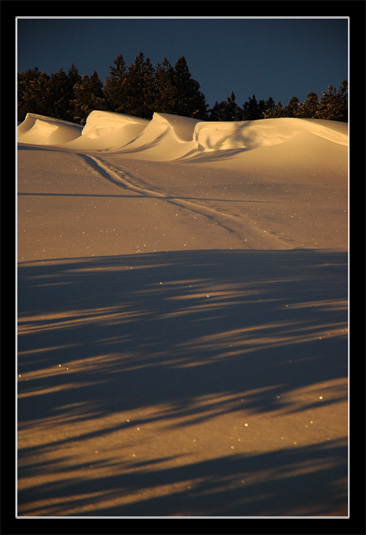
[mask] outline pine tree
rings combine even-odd
[[[183,55],[177,61],[173,67],[165,57],[161,64],[158,64],[155,70],[155,85],[156,89],[155,102],[156,110],[165,113],[170,113],[200,119],[206,119],[207,105],[203,94],[200,90],[199,83],[191,77],[188,66]]]
[[[49,79],[47,88],[48,100],[50,104],[50,109],[48,113],[49,116],[64,120],[70,119],[70,102],[72,102],[74,95],[73,82],[61,67],[58,72],[52,73]]]
[[[200,86],[198,82],[192,78],[185,57],[183,56],[176,61],[172,75],[172,82],[175,89],[175,114],[198,119],[207,119],[207,106],[204,94],[200,90]]]
[[[275,109],[276,105],[274,99],[271,97],[269,97],[265,102],[265,104],[263,114],[263,118],[265,118],[270,117],[273,112]]]
[[[106,79],[104,85],[104,94],[108,110],[119,113],[123,113],[123,110],[125,94],[123,87],[123,83],[127,70],[123,57],[120,53],[114,61],[114,66],[109,66],[109,75]]]
[[[62,119],[84,123],[87,116],[93,109],[104,109],[150,119],[155,111],[203,119],[233,121],[280,117],[314,118],[341,121],[348,121],[348,104],[347,81],[343,80],[338,91],[330,84],[319,102],[317,95],[310,90],[303,104],[294,96],[283,109],[281,102],[275,103],[272,97],[258,102],[254,94],[244,103],[242,109],[236,104],[234,91],[225,101],[218,102],[207,112],[207,104],[198,82],[192,78],[185,57],[180,57],[173,67],[166,58],[154,69],[149,59],[141,52],[127,69],[121,54],[114,61],[114,66],[109,66],[109,75],[106,79],[104,87],[95,71],[91,76],[81,76],[73,63],[67,74],[61,69],[50,76],[36,68],[18,74],[18,122],[23,121],[27,113],[34,113]]]
[[[243,120],[243,111],[238,105],[235,101],[236,98],[234,92],[232,91],[230,96],[226,100],[219,103],[216,100],[214,107],[209,110],[210,114],[209,116],[210,120],[217,121],[238,121]]]
[[[317,118],[338,121],[347,121],[348,110],[347,82],[344,80],[341,85],[339,92],[331,85],[328,86],[328,92],[322,92],[323,96],[318,104],[317,113]]]
[[[264,118],[264,112],[266,108],[265,100],[260,100],[259,103],[253,93],[253,97],[249,97],[248,101],[243,104],[243,116],[245,120],[255,120]]]
[[[298,117],[303,118],[308,118],[308,119],[317,117],[318,102],[318,98],[317,94],[312,91],[309,91],[305,100],[299,107],[298,113]]]
[[[300,103],[298,98],[294,96],[290,99],[288,103],[285,107],[283,111],[283,117],[297,117],[299,112]]]
[[[66,109],[65,119],[71,122],[77,122],[75,118],[74,106],[75,94],[75,89],[74,91],[75,86],[81,82],[81,77],[77,69],[73,63],[68,71],[68,76],[70,88],[70,99],[67,111]]]
[[[39,71],[37,66],[18,75],[18,121],[21,122],[24,120],[27,113],[33,113],[48,116],[51,112],[51,104],[49,100],[48,88],[49,76],[44,72]]]
[[[29,83],[33,80],[40,74],[38,67],[33,68],[35,69],[30,69],[24,72],[18,73],[17,94],[17,108],[18,122],[22,122],[28,112],[27,104],[27,100],[29,99],[28,93]]]
[[[265,102],[264,106],[263,117],[263,118],[267,119],[268,118],[278,118],[283,116],[283,109],[282,105],[280,101],[276,103],[272,97],[269,97]]]
[[[151,119],[154,112],[154,108],[156,99],[156,90],[154,76],[154,69],[149,58],[144,59],[144,55],[141,51],[133,63],[129,67],[122,83],[123,95],[124,99],[121,112],[129,115],[147,119]]]
[[[158,63],[155,69],[155,84],[156,88],[155,111],[162,113],[167,113],[176,114],[177,96],[177,89],[175,83],[174,68],[165,57],[161,64]]]
[[[221,112],[221,105],[223,101],[220,103],[217,102],[219,101],[215,101],[215,103],[213,107],[208,110],[209,120],[212,121],[218,121],[220,120]]]
[[[340,107],[341,117],[339,120],[343,122],[348,122],[348,82],[344,79],[341,84],[338,92],[338,96],[340,103]]]
[[[73,87],[75,84],[80,82],[81,78],[80,74],[79,74],[78,70],[74,64],[72,64],[68,71],[68,76],[70,83],[71,86]]]
[[[74,85],[74,91],[75,97],[72,102],[75,122],[82,124],[85,124],[87,116],[94,110],[106,110],[107,108],[103,92],[103,85],[96,71],[95,70],[91,76],[83,75],[80,82]]]
[[[243,120],[243,111],[238,105],[235,100],[236,98],[234,92],[232,91],[230,96],[228,97],[227,98],[227,108],[228,114],[230,118],[229,120],[232,121],[238,121]]]

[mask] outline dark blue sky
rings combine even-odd
[[[258,99],[270,97],[285,105],[292,96],[297,96],[302,102],[311,89],[321,97],[321,91],[326,91],[330,83],[338,89],[342,79],[348,79],[348,19],[331,18],[327,19],[243,19],[237,17],[233,19],[120,19],[115,17],[110,19],[99,18],[83,19],[18,19],[18,73],[36,66],[47,74],[58,71],[62,67],[66,72],[74,62],[80,74],[91,74],[95,69],[103,82],[108,74],[108,68],[120,53],[128,66],[141,51],[155,65],[166,57],[173,65],[182,54],[186,58],[192,77],[198,81],[209,105],[213,106],[216,100],[225,100],[233,90],[240,106],[254,93]]]

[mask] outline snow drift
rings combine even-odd
[[[115,113],[102,111],[94,111],[88,117],[85,126],[82,130],[81,134],[81,138],[75,140],[74,144],[76,148],[97,149],[95,150],[118,148],[127,144],[135,139],[147,125],[150,121],[143,119]]]
[[[17,199],[18,319],[18,515],[23,516],[88,516],[291,515],[345,515],[348,507],[347,320],[348,173],[347,124],[327,121],[284,118],[238,122],[206,122],[156,112],[151,121],[103,111],[92,111],[84,127],[30,113],[18,128]]]
[[[194,222],[198,214],[222,229],[226,237],[214,235],[211,226],[202,225],[198,236],[195,227],[182,230],[181,239],[172,238],[169,248],[193,247],[205,248],[232,241],[230,247],[261,248],[315,247],[339,248],[347,247],[347,203],[348,145],[347,124],[333,121],[283,118],[236,122],[210,122],[164,113],[155,113],[150,121],[116,113],[95,110],[87,117],[85,127],[29,113],[18,129],[19,148],[42,147],[43,169],[46,177],[54,176],[52,193],[69,193],[76,188],[76,176],[83,168],[87,174],[102,177],[131,193],[150,199],[163,199],[175,209],[178,204],[188,211]],[[19,166],[25,165],[28,176],[33,165],[37,171],[35,177],[38,182],[40,151],[26,150],[19,159]],[[144,240],[144,246],[152,251],[166,248],[166,244],[149,235]],[[89,195],[97,195],[97,184],[88,180],[85,193]],[[53,254],[69,254],[68,250],[62,252],[58,244]],[[141,247],[132,240],[130,252]],[[65,176],[72,176],[72,182],[66,187]],[[170,213],[167,217],[168,230],[172,224]],[[125,253],[127,244],[117,246]],[[130,216],[133,220],[135,215],[133,210]],[[202,235],[203,227],[208,231]],[[152,217],[157,217],[153,209]]]
[[[36,114],[28,113],[25,119],[18,127],[17,131],[18,141],[24,143],[30,144],[51,145],[57,145],[66,143],[81,136],[83,127],[73,123]]]
[[[18,142],[28,144],[58,146],[71,149],[93,151],[116,151],[139,158],[160,161],[169,161],[181,158],[188,158],[203,152],[234,150],[243,151],[282,144],[300,135],[314,136],[335,144],[348,147],[348,127],[346,123],[312,119],[284,118],[234,122],[207,122],[169,114],[155,113],[151,121],[115,113],[95,110],[89,115],[84,127],[64,121],[29,113],[22,124],[18,126]]]

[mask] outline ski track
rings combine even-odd
[[[79,155],[90,167],[99,172],[100,175],[114,184],[139,194],[146,197],[152,197],[156,198],[205,217],[216,224],[223,229],[243,241],[245,236],[247,241],[250,236],[255,243],[266,241],[275,242],[277,248],[288,248],[287,244],[277,236],[272,236],[268,233],[264,236],[264,231],[252,225],[250,220],[245,221],[239,216],[223,213],[215,208],[204,206],[202,204],[177,198],[165,193],[150,189],[142,178],[138,177],[134,174],[124,165],[124,168],[112,166],[94,155],[78,153]]]

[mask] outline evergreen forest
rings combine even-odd
[[[209,121],[238,121],[282,117],[293,117],[323,119],[348,122],[348,81],[343,80],[338,90],[331,85],[320,97],[311,90],[303,103],[294,95],[285,106],[270,97],[266,100],[256,98],[254,94],[244,104],[238,105],[233,91],[224,101],[216,102],[212,108],[209,107],[197,81],[193,79],[184,56],[180,57],[173,66],[166,58],[154,67],[149,59],[141,52],[128,67],[122,55],[118,56],[109,68],[109,73],[103,84],[95,70],[91,75],[80,75],[74,63],[66,73],[62,68],[57,72],[50,75],[40,71],[37,67],[18,74],[17,96],[18,100],[18,121],[22,122],[28,112],[64,120],[84,125],[87,117],[93,109],[115,112],[147,119],[151,119],[154,112],[167,113]]]

